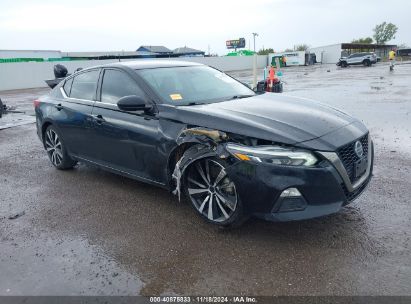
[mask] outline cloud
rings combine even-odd
[[[96,50],[134,50],[141,44],[160,44],[173,48],[185,45],[206,50],[210,44],[211,50],[221,54],[226,53],[225,40],[243,37],[252,44],[252,32],[258,32],[257,48],[264,46],[280,50],[298,43],[306,43],[313,46],[340,42],[371,35],[374,25],[385,20],[396,23],[400,28],[397,41],[411,43],[411,22],[408,16],[411,6],[409,1],[392,0],[390,5],[393,9],[387,8],[387,1],[373,1],[297,0],[209,0],[205,2],[184,0],[166,1],[97,0],[85,1],[75,0],[59,2],[47,0],[30,1],[4,0],[0,14],[0,37],[3,48],[52,49],[77,51]]]

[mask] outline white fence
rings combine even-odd
[[[317,62],[320,62],[324,64],[337,63],[341,56],[342,48],[341,49],[341,44],[333,44],[335,45],[330,45],[326,46],[311,48],[309,49],[310,53],[315,53]]]
[[[53,69],[54,65],[60,62],[27,62],[23,63],[0,63],[0,91],[5,90],[21,89],[43,87],[47,86],[44,80],[54,78]],[[227,57],[196,57],[172,58],[172,60],[178,60],[196,62],[206,64],[221,70],[225,71],[248,70],[253,68],[253,56],[231,56]],[[118,60],[90,60],[86,61],[65,61],[61,63],[67,67],[70,74],[79,67],[84,68],[109,63],[118,62]],[[264,68],[267,64],[267,56],[257,56],[257,68]],[[158,60],[170,60],[164,58]],[[138,60],[148,60],[146,59],[135,59]],[[125,62],[130,60],[121,60]]]

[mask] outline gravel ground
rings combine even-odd
[[[253,219],[240,228],[233,230],[216,229],[202,221],[187,203],[181,203],[173,196],[164,190],[80,164],[74,170],[62,172],[52,167],[37,137],[32,123],[0,130],[0,295],[150,295],[169,294],[216,295],[411,295],[410,239],[411,235],[411,116],[411,65],[397,66],[394,73],[389,73],[387,65],[379,64],[371,68],[357,67],[339,69],[334,66],[320,66],[283,69],[286,94],[315,99],[340,108],[363,120],[369,127],[375,142],[376,157],[374,177],[367,191],[356,201],[337,214],[319,219],[288,223],[271,223]],[[48,89],[0,92],[2,100],[30,114],[32,100]],[[246,82],[251,79],[249,71],[232,73]]]

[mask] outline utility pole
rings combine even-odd
[[[255,44],[255,40],[256,36],[258,37],[259,36],[258,33],[252,33],[253,37],[254,48],[254,52],[256,52]]]

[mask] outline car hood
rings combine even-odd
[[[287,144],[295,144],[321,137],[355,122],[354,118],[340,111],[333,108],[308,99],[292,97],[282,94],[267,93],[248,98],[238,99],[210,104],[186,106],[159,105],[159,117],[169,119],[191,125],[205,127],[271,141]]]

